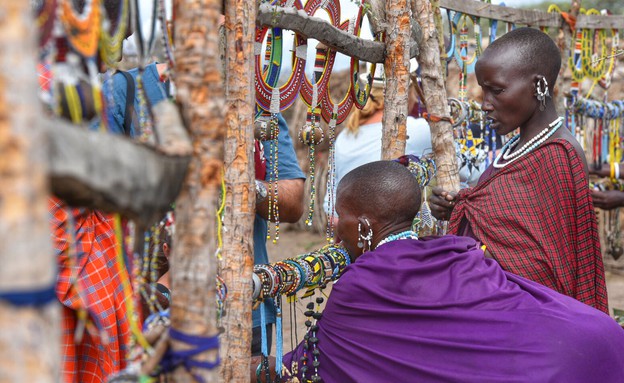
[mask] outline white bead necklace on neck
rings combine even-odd
[[[506,161],[518,156],[530,146],[535,142],[541,138],[548,133],[548,131],[561,121],[564,119],[560,117],[551,123],[539,133],[527,142],[519,149],[512,152],[512,151],[517,145],[519,141],[519,135],[516,135],[510,142],[509,150],[503,153],[503,159]]]
[[[549,124],[550,125],[515,152],[511,153],[517,144],[521,134],[518,134],[511,139],[502,149],[493,162],[493,166],[496,168],[501,168],[515,161],[525,155],[531,152],[538,147],[555,133],[562,124],[563,120],[562,116],[558,118]],[[501,158],[508,160],[507,162],[500,164]]]

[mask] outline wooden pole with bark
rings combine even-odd
[[[405,148],[407,135],[406,122],[408,112],[407,107],[409,80],[410,43],[411,29],[411,8],[407,0],[388,0],[385,7],[386,23],[385,35],[386,51],[386,59],[384,65],[386,80],[384,96],[384,112],[382,120],[383,129],[381,158],[386,160],[393,159],[405,154]]]
[[[173,5],[176,17],[175,30],[175,65],[174,72],[177,91],[177,100],[180,105],[183,118],[192,138],[194,151],[182,190],[176,202],[176,228],[170,260],[172,293],[171,316],[172,328],[188,335],[207,338],[217,336],[216,317],[216,274],[217,226],[216,214],[223,171],[223,141],[225,129],[223,116],[224,98],[223,83],[220,70],[218,28],[221,6],[221,0],[175,0]],[[207,382],[219,382],[219,369],[192,369],[192,373]],[[197,354],[192,360],[214,363],[220,357],[218,348]],[[172,373],[174,382],[193,382],[197,380],[184,368],[178,368]],[[174,351],[188,350],[192,346],[172,339],[171,346]]]
[[[226,31],[226,99],[225,174],[226,196],[225,201],[222,257],[219,270],[228,290],[228,297],[221,323],[224,330],[220,351],[222,356],[221,377],[222,382],[241,382],[249,380],[251,337],[251,309],[253,258],[253,226],[255,214],[255,198],[253,148],[254,144],[253,127],[253,117],[255,101],[254,75],[253,46],[255,39],[256,3],[244,0],[228,0],[225,5],[226,11],[225,27]]]
[[[47,207],[48,188],[45,171],[44,136],[39,128],[43,114],[37,96],[36,59],[37,55],[36,30],[28,1],[0,0],[0,99],[0,205],[0,383],[56,382],[60,376],[60,310],[52,290],[56,279],[56,264],[50,240],[50,230]],[[38,291],[48,298],[40,305],[15,305],[20,299],[15,294],[26,294]]]
[[[444,70],[441,65],[438,37],[434,21],[434,12],[439,12],[439,8],[434,8],[429,0],[412,0],[411,4],[416,21],[420,26],[423,36],[417,59],[420,66],[423,92],[425,96],[427,112],[430,117],[429,121],[431,132],[433,150],[437,165],[437,185],[448,191],[457,191],[459,187],[459,179],[458,168],[455,150],[455,145],[447,100],[444,78],[442,74]]]
[[[556,98],[556,107],[559,115],[565,115],[565,101],[571,90],[571,81],[567,81],[566,77],[569,67],[568,59],[571,55],[576,37],[576,31],[572,30],[571,26],[566,23],[562,22],[561,31],[556,41],[561,53],[562,61],[560,70],[556,85],[556,93],[552,96]],[[571,2],[569,14],[574,20],[578,16],[580,9],[580,2],[573,0]]]

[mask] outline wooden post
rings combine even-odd
[[[226,90],[226,108],[225,171],[226,197],[224,219],[222,258],[219,271],[229,292],[221,324],[224,329],[221,347],[222,362],[221,377],[222,382],[242,382],[249,381],[251,338],[251,307],[253,260],[253,226],[255,214],[255,196],[253,150],[254,141],[253,130],[253,117],[255,101],[253,47],[255,34],[256,2],[242,0],[227,0],[226,5]]]
[[[36,30],[29,2],[8,0],[0,0],[0,88],[0,195],[0,295],[49,289],[55,285],[56,265],[50,240],[50,230],[47,207],[47,185],[45,172],[44,139],[40,127],[43,114],[37,96],[36,58],[37,54]],[[59,305],[55,302],[42,306],[16,306],[0,299],[0,383],[58,382],[60,374],[60,317]]]
[[[218,332],[216,325],[216,272],[217,224],[216,215],[223,169],[223,141],[225,128],[223,118],[224,96],[223,83],[220,71],[218,26],[221,9],[221,0],[174,0],[174,11],[176,16],[175,31],[175,54],[176,64],[174,71],[177,93],[177,100],[181,107],[183,118],[190,132],[193,143],[194,152],[184,184],[176,203],[176,225],[171,258],[172,301],[171,310],[172,328],[191,336],[208,337],[216,336]],[[215,382],[219,380],[219,368],[209,369],[194,369],[193,374],[200,377],[206,382]],[[183,368],[179,368],[172,374],[175,382],[195,382],[194,378]],[[219,356],[218,348],[202,353],[192,359],[213,363]],[[191,348],[187,344],[172,340],[171,347],[175,352]]]
[[[412,0],[413,13],[422,30],[423,38],[417,59],[421,68],[422,86],[426,101],[427,112],[431,118],[429,122],[431,130],[432,146],[438,168],[437,177],[437,185],[448,191],[457,191],[459,187],[459,175],[453,134],[448,107],[442,66],[441,65],[438,38],[438,34],[435,27],[433,9],[429,0]],[[437,7],[435,11],[440,12]]]
[[[556,42],[560,49],[562,61],[560,70],[556,86],[557,91],[553,97],[556,97],[555,104],[559,115],[565,115],[565,100],[571,89],[571,79],[569,82],[565,77],[568,71],[569,63],[569,58],[573,52],[576,35],[576,31],[570,29],[569,25],[564,22],[560,33]],[[575,18],[578,16],[580,8],[580,3],[576,0],[571,1],[570,15]]]
[[[385,38],[387,55],[384,66],[386,81],[384,100],[382,151],[381,158],[385,160],[394,159],[404,154],[407,136],[406,121],[408,113],[407,106],[409,79],[410,44],[411,28],[411,8],[407,0],[387,0],[385,11],[387,24]]]

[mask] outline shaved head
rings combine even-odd
[[[361,166],[353,170],[343,177],[337,188],[337,196],[339,200],[345,198],[352,211],[358,215],[365,215],[373,218],[378,222],[391,224],[412,222],[420,208],[421,200],[421,193],[420,186],[415,178],[406,167],[394,161],[376,161]]]
[[[509,64],[513,65],[528,74],[540,74],[544,76],[548,82],[551,90],[555,83],[558,76],[561,65],[561,57],[559,49],[551,38],[546,34],[537,29],[525,27],[510,31],[494,41],[482,54],[488,58],[501,55],[509,59]]]

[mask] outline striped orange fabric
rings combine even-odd
[[[62,333],[62,367],[63,381],[69,383],[96,383],[105,382],[107,377],[125,367],[127,349],[130,333],[121,281],[121,278],[128,278],[127,270],[116,261],[116,240],[114,234],[112,219],[101,212],[83,209],[70,208],[55,198],[49,200],[49,211],[51,216],[52,236],[59,267],[56,293],[63,306]],[[76,329],[80,327],[78,321],[78,310],[86,307],[88,318],[88,325],[80,341],[76,336]],[[73,234],[67,230],[73,224]]]

